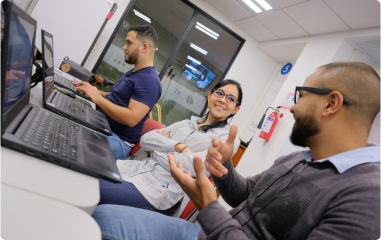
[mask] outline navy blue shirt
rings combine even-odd
[[[133,69],[125,73],[112,87],[110,92],[104,97],[109,101],[119,106],[128,107],[131,98],[148,106],[150,110],[136,126],[130,127],[121,123],[117,122],[108,116],[107,117],[110,126],[113,132],[114,132],[124,141],[134,144],[138,142],[145,122],[154,106],[160,98],[162,90],[160,80],[154,66],[148,67],[132,72]],[[101,108],[97,106],[98,111],[104,112]]]

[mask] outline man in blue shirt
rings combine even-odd
[[[132,148],[139,140],[145,122],[149,114],[161,95],[161,84],[153,63],[155,51],[158,44],[158,37],[156,32],[152,26],[148,25],[134,26],[129,29],[125,44],[123,48],[125,52],[125,62],[134,65],[133,69],[127,72],[115,83],[110,92],[106,92],[100,91],[95,87],[86,82],[82,82],[74,83],[78,89],[84,91],[97,105],[97,110],[105,113],[111,128],[114,134],[108,137],[108,141],[113,153],[115,159],[127,159]]]

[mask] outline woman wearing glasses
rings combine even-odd
[[[242,100],[242,90],[239,83],[233,80],[223,80],[218,83],[211,92],[208,93],[206,105],[210,111],[205,116],[201,118],[193,116],[190,120],[184,120],[173,124],[161,130],[154,130],[145,134],[141,139],[140,143],[142,148],[146,151],[152,151],[152,157],[144,160],[121,160],[117,161],[118,167],[124,181],[122,184],[115,184],[100,179],[100,192],[101,198],[99,204],[114,204],[123,205],[152,210],[167,215],[172,215],[179,206],[181,200],[185,194],[181,188],[171,176],[168,160],[168,153],[172,153],[176,158],[176,162],[182,161],[184,171],[189,172],[195,177],[195,172],[193,166],[193,157],[197,155],[205,160],[208,148],[211,144],[212,138],[217,138],[223,141],[227,140],[230,127],[227,120],[231,118],[239,111]],[[239,146],[240,142],[237,136],[234,146],[234,154]],[[207,176],[211,175],[207,172]]]

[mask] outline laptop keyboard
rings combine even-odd
[[[78,160],[78,155],[77,151],[78,143],[78,133],[80,129],[80,125],[61,118],[58,118],[53,114],[46,111],[40,111],[37,116],[32,123],[30,127],[23,137],[23,141],[32,143],[31,144],[66,158],[76,161]]]
[[[72,83],[76,81],[71,81],[57,74],[55,74],[54,77],[54,83],[59,86],[70,90],[76,94],[86,99],[91,100],[91,98],[87,97],[83,91],[77,89]]]
[[[63,85],[61,86],[69,89],[75,92],[76,90],[77,92],[77,88],[71,83],[73,82],[57,74],[55,74],[54,77],[54,82],[57,83],[59,84],[57,85]]]
[[[68,97],[61,93],[57,93],[56,97],[58,98],[56,102],[56,108],[66,113],[76,117],[84,121],[86,120],[86,114],[88,106],[87,106],[80,102]]]

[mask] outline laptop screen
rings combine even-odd
[[[54,69],[53,48],[53,36],[49,33],[44,30],[41,31],[42,41],[42,52],[43,70],[44,84],[43,88],[45,100],[44,98],[45,103],[53,90],[54,86]]]
[[[30,86],[31,74],[33,63],[34,45],[36,25],[31,22],[24,19],[23,16],[19,16],[15,11],[16,10],[15,6],[12,6],[12,10],[10,15],[9,36],[4,37],[8,37],[7,46],[4,45],[4,48],[7,48],[7,56],[4,56],[6,63],[6,68],[3,97],[3,114],[12,108],[23,96],[29,92]]]

